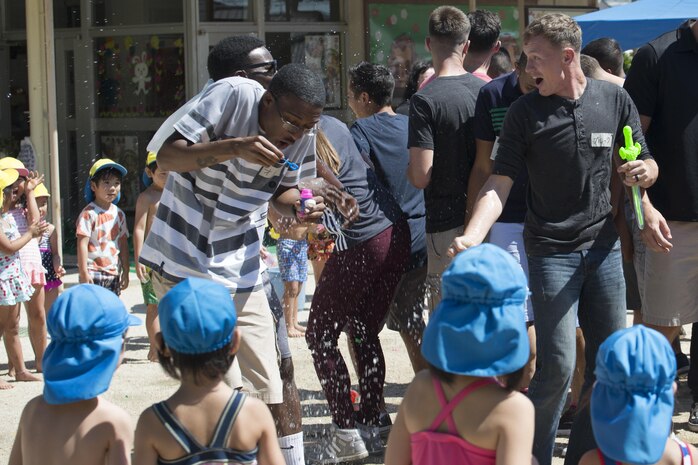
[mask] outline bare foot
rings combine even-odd
[[[288,337],[294,338],[301,337],[302,337],[306,334],[293,327],[287,327],[287,331]]]
[[[30,382],[41,381],[41,378],[34,375],[28,371],[23,371],[21,372],[17,372],[15,376],[16,381]]]
[[[147,357],[148,361],[152,362],[156,362],[160,361],[158,359],[157,350],[151,347],[148,353]]]
[[[16,370],[15,369],[12,365],[8,363],[8,376],[13,377],[15,377]]]
[[[15,387],[4,380],[0,379],[0,390],[7,390],[12,389]]]
[[[306,330],[306,327],[301,325],[297,323],[295,323],[294,326],[295,329],[300,332],[304,334],[305,334]]]

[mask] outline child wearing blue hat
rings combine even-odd
[[[49,463],[62,463],[76,465],[88,465],[100,463],[129,464],[133,437],[130,416],[121,408],[100,397],[108,388],[115,371],[122,360],[128,327],[141,324],[139,319],[129,314],[118,297],[104,288],[89,284],[82,284],[69,289],[59,296],[48,314],[47,323],[51,341],[45,352],[43,362],[45,384],[43,394],[29,401],[23,411],[9,461],[10,465]]]
[[[80,283],[92,283],[106,288],[119,295],[120,291],[128,287],[129,279],[129,263],[128,230],[124,212],[115,205],[120,201],[121,181],[128,171],[121,165],[107,158],[96,161],[91,168],[84,190],[84,196],[88,204],[82,211],[76,223],[76,228],[79,276]]]
[[[691,465],[697,449],[684,443],[671,433],[671,425],[674,408],[676,361],[674,351],[665,336],[640,324],[614,333],[599,348],[596,360],[596,380],[591,397],[591,423],[598,448],[587,452],[580,461],[580,465],[610,465],[623,464],[646,465],[652,464],[671,465]]]
[[[410,464],[423,465],[458,463],[473,465],[516,464],[531,464],[534,427],[534,411],[532,403],[516,389],[529,357],[529,346],[523,308],[528,295],[527,281],[522,269],[512,256],[499,247],[489,244],[484,244],[466,250],[455,257],[442,278],[442,300],[431,317],[423,336],[422,353],[430,368],[417,374],[407,390],[390,435],[385,460],[386,465]],[[507,384],[501,385],[494,377],[504,377]]]
[[[237,316],[229,291],[219,283],[199,278],[187,278],[172,288],[159,302],[160,333],[156,335],[160,363],[168,374],[181,382],[179,389],[167,400],[153,405],[141,414],[136,430],[134,462],[140,465],[155,465],[161,463],[184,465],[203,463],[238,464],[267,464],[286,465],[279,446],[271,413],[263,402],[232,389],[224,381],[224,377],[232,364],[240,341],[240,331],[236,328]]]

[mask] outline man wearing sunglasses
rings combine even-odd
[[[277,63],[261,41],[248,35],[226,39],[213,48],[208,61],[209,73],[213,81],[174,118],[166,121],[164,131],[172,134],[158,150],[158,165],[172,171],[165,188],[159,209],[141,255],[141,262],[153,269],[156,292],[160,297],[177,282],[189,276],[203,277],[223,283],[231,291],[239,319],[245,320],[237,373],[231,370],[231,386],[239,386],[268,403],[275,414],[280,441],[287,463],[303,463],[303,444],[298,393],[293,384],[293,368],[290,357],[282,361],[283,387],[277,363],[274,324],[264,291],[259,262],[261,232],[266,224],[266,212],[268,201],[283,215],[295,217],[299,204],[298,182],[315,177],[314,130],[325,103],[325,89],[320,78],[303,65],[289,65],[276,72]],[[353,217],[352,203],[336,189],[314,190],[331,198],[347,217]],[[324,208],[324,196],[316,196],[316,207],[305,211],[304,221],[319,220]],[[296,171],[288,167],[297,164]]]

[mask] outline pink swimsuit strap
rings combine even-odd
[[[437,397],[442,407],[442,409],[437,416],[428,430],[436,431],[443,422],[447,421],[450,433],[457,435],[458,433],[456,426],[451,414],[457,405],[467,396],[471,393],[480,388],[492,384],[498,384],[496,380],[492,378],[487,378],[475,381],[465,387],[459,392],[449,401],[447,400],[442,386],[438,378],[432,377],[432,380]]]

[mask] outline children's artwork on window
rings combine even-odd
[[[324,34],[316,35],[305,35],[304,40],[304,63],[311,69],[322,76],[325,85],[326,93],[326,107],[331,108],[336,108],[341,107],[341,71],[340,48],[340,39],[338,35]]]
[[[97,110],[99,118],[161,117],[168,116],[184,103],[185,93],[183,37],[179,35],[153,35],[149,36],[124,36],[99,38],[95,39],[95,65],[97,102]]]

